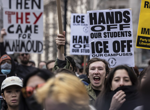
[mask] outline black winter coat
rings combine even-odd
[[[123,90],[125,92],[126,96],[125,98],[126,100],[118,110],[134,110],[137,106],[141,106],[141,104],[138,92],[136,88],[137,87],[131,86],[123,86],[118,88],[114,91],[110,91],[109,93],[106,93],[102,100],[102,101],[98,99],[96,102],[96,106],[97,110],[109,110],[112,98],[114,94],[120,90]]]

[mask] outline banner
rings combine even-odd
[[[150,49],[150,19],[149,21],[150,17],[150,0],[142,0],[141,3],[141,9],[139,19],[138,29],[136,43],[136,48],[149,49]]]
[[[7,52],[16,52],[35,53],[42,53],[43,49],[43,0],[3,0],[3,14],[4,20],[3,25],[6,30],[7,34],[5,38],[4,36],[4,41],[5,47]]]
[[[72,14],[71,17],[71,33],[70,48],[70,54],[75,55],[88,55],[90,54],[89,43],[88,29],[88,25],[87,16],[86,14]]]
[[[90,11],[86,12],[88,13],[89,23],[88,21],[89,28],[89,32],[90,50],[91,48],[90,54],[90,58],[92,58],[96,57],[104,59],[109,62],[111,68],[121,64],[125,64],[131,67],[135,66],[134,65],[134,48],[133,41],[132,22],[132,13],[130,9],[116,9],[112,10],[106,10]]]

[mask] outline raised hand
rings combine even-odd
[[[61,45],[65,45],[65,32],[64,30],[63,34],[58,34],[56,40],[57,47],[59,50]]]
[[[4,28],[1,30],[0,42],[3,42],[3,39],[6,34],[6,32]]]

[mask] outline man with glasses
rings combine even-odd
[[[7,56],[9,59],[10,61],[11,59],[11,66],[6,63],[3,69],[7,69],[7,67],[12,67],[10,68],[9,68],[10,70],[10,74],[11,72],[16,73],[10,76],[16,75],[21,78],[24,79],[26,75],[30,73],[31,71],[35,70],[35,68],[31,66],[28,66],[29,61],[30,57],[31,56],[27,53],[21,53],[20,52],[19,57],[21,64],[15,64],[13,59],[9,56],[7,54],[4,47],[3,39],[6,34],[5,29],[3,29],[1,30],[0,43],[0,49],[1,57],[2,55],[0,63],[1,66],[2,61],[5,61],[5,60],[6,59],[2,58]],[[11,68],[13,69],[12,71]],[[9,74],[8,72],[7,74]]]
[[[17,76],[24,79],[30,72],[36,69],[36,68],[32,66],[28,66],[28,65],[30,58],[30,54],[26,53],[19,53],[19,57],[21,64],[17,65],[16,72]]]
[[[27,66],[29,62],[30,56],[28,53],[19,53],[19,58],[22,65],[26,65]]]

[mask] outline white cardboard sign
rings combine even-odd
[[[3,7],[4,27],[7,33],[7,34],[4,40],[5,47],[7,52],[16,52],[35,53],[42,53],[43,51],[43,1],[41,0],[3,0]]]
[[[71,17],[71,33],[70,48],[70,54],[75,55],[89,55],[90,51],[89,46],[89,40],[88,31],[88,27],[87,14],[72,14]]]
[[[89,29],[90,49],[91,49],[90,58],[92,58],[96,57],[104,59],[109,62],[111,68],[121,64],[125,64],[131,67],[135,66],[134,61],[134,48],[133,41],[132,22],[132,13],[130,9],[114,9],[112,10],[107,10],[89,11],[87,12],[89,21],[88,23]]]

